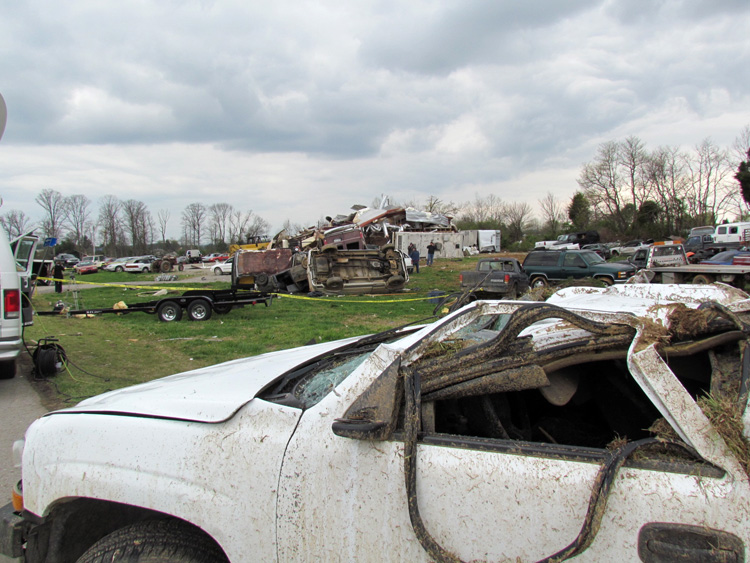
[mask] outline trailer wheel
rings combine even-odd
[[[713,280],[711,276],[707,274],[698,274],[692,279],[692,283],[695,284],[709,284],[713,283]]]
[[[212,314],[212,309],[210,304],[207,300],[201,299],[197,299],[190,302],[187,308],[187,312],[189,320],[194,321],[202,321],[210,319]]]
[[[229,313],[232,309],[232,305],[226,304],[214,304],[213,309],[213,311],[217,314],[221,315]]]
[[[157,313],[158,319],[163,322],[167,322],[180,321],[182,317],[182,309],[179,304],[173,301],[165,301],[158,306]]]

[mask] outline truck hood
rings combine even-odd
[[[110,392],[85,400],[73,407],[51,413],[46,416],[65,414],[88,413],[123,415],[175,419],[208,423],[218,423],[228,420],[244,405],[253,399],[258,392],[280,375],[294,367],[337,348],[358,340],[362,336],[343,340],[291,349],[223,363],[170,376],[134,386]]]

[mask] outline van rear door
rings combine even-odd
[[[33,324],[33,320],[31,302],[34,286],[31,279],[32,275],[33,261],[34,255],[39,238],[31,234],[27,234],[12,240],[10,244],[13,251],[19,276],[21,293],[22,294],[23,326],[29,326]]]

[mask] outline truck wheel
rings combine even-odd
[[[189,320],[194,321],[202,321],[210,319],[212,314],[212,309],[210,304],[207,300],[201,299],[197,299],[190,302],[187,308],[187,312]]]
[[[713,283],[713,279],[710,275],[706,274],[698,274],[692,279],[692,283],[695,284],[709,284]]]
[[[228,560],[220,548],[204,533],[178,521],[165,520],[161,521],[147,521],[128,526],[112,533],[99,540],[78,559],[76,563],[99,563],[103,561],[127,561],[133,563],[157,562],[166,563],[228,563]]]
[[[182,317],[182,309],[179,304],[173,301],[167,301],[162,303],[158,306],[157,313],[158,319],[163,322],[167,322],[180,321]]]
[[[16,362],[17,361],[13,360],[6,361],[0,362],[0,379],[11,379],[15,376],[16,372]]]
[[[532,278],[530,283],[531,287],[535,289],[539,288],[543,288],[548,286],[548,281],[542,276],[539,276]]]
[[[344,284],[343,279],[339,277],[335,277],[328,278],[325,282],[325,287],[330,290],[334,291],[338,291],[344,288]]]
[[[611,278],[606,276],[602,276],[600,277],[595,277],[596,280],[600,281],[606,285],[606,286],[610,286],[614,285],[614,280]]]
[[[397,290],[403,288],[405,281],[405,277],[398,275],[394,275],[387,279],[386,283],[386,287],[391,290]]]

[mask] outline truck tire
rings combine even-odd
[[[386,283],[386,287],[390,290],[398,290],[403,288],[405,283],[405,277],[398,275],[394,275],[387,279]]]
[[[187,312],[189,320],[194,321],[204,321],[210,319],[212,315],[212,311],[211,304],[206,299],[197,299],[190,302],[187,308]]]
[[[157,311],[157,316],[160,321],[165,322],[176,322],[181,320],[182,316],[182,309],[180,305],[173,301],[165,301],[158,306]]]
[[[342,278],[334,276],[334,277],[329,278],[325,281],[325,285],[326,289],[333,291],[339,291],[344,288],[344,283]]]
[[[228,560],[221,549],[211,539],[208,535],[181,522],[173,520],[139,522],[116,531],[99,540],[78,559],[76,563],[101,563],[105,561],[127,561],[131,563],[141,563],[158,561],[162,563],[228,563]]]
[[[530,283],[531,288],[535,289],[538,288],[546,288],[549,284],[547,279],[542,276],[536,276],[531,278]]]
[[[598,276],[600,277],[595,277],[596,280],[600,281],[606,285],[606,286],[610,286],[614,285],[614,279],[607,276]]]
[[[692,283],[695,284],[710,284],[714,281],[712,276],[708,274],[698,274],[692,279]]]

